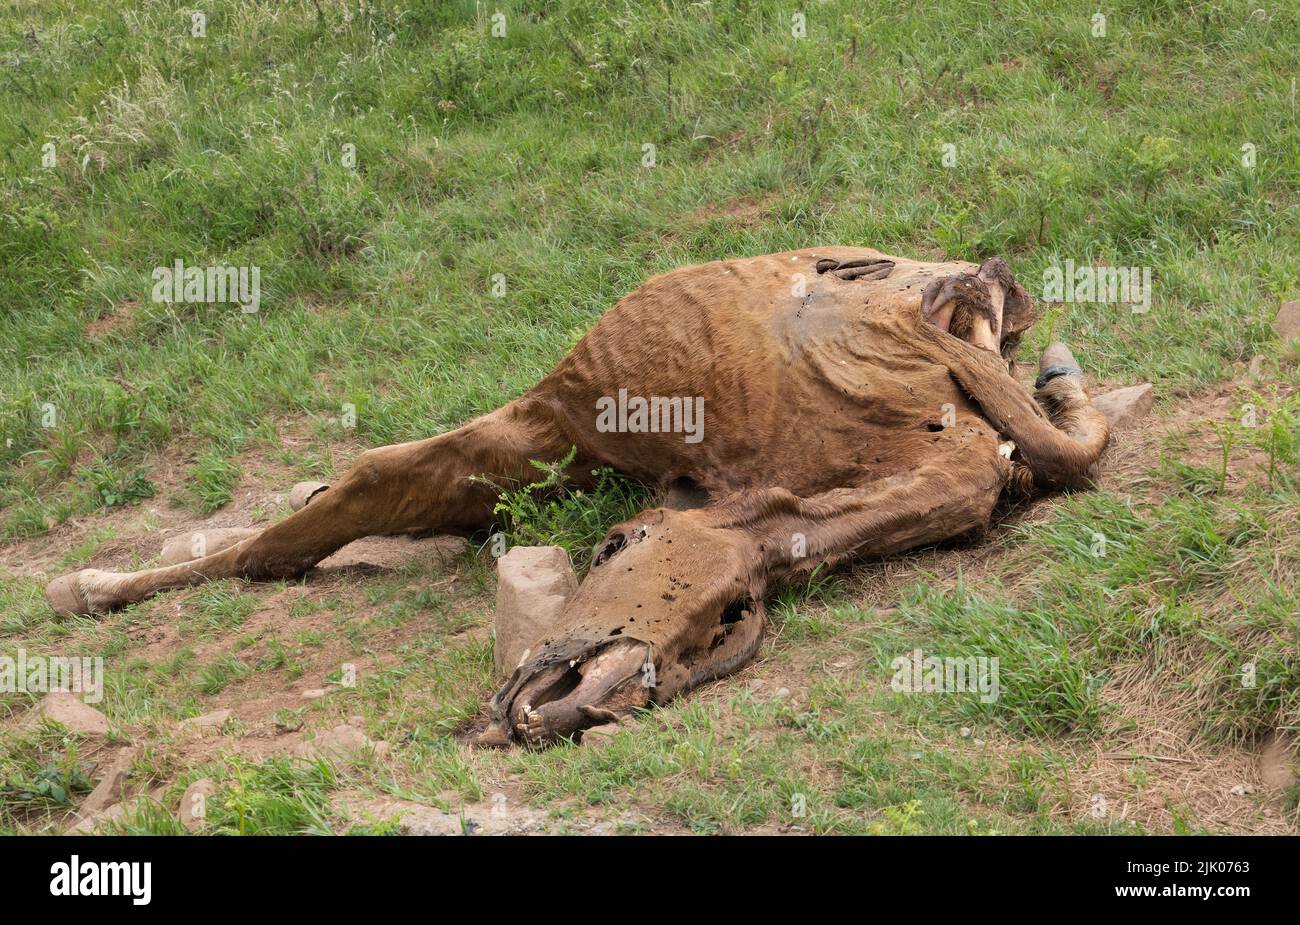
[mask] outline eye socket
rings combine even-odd
[[[615,533],[609,537],[601,547],[593,561],[593,567],[597,567],[605,563],[623,549],[626,544],[626,536],[622,533]]]
[[[720,616],[720,624],[726,625],[738,622],[756,609],[754,603],[745,597],[729,603]]]

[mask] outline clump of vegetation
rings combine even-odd
[[[589,491],[572,487],[564,481],[576,455],[576,448],[572,448],[564,459],[551,463],[532,461],[532,465],[544,475],[540,480],[502,491],[494,511],[500,522],[501,534],[507,545],[558,545],[567,549],[579,577],[587,572],[595,547],[613,524],[629,518],[646,506],[652,494],[646,486],[603,466],[590,472],[596,483]]]
[[[203,513],[208,513],[221,507],[233,500],[233,490],[241,474],[241,469],[225,450],[218,448],[204,453],[198,458],[193,469],[194,484],[192,488],[198,510]]]
[[[83,475],[92,485],[102,505],[107,506],[131,504],[155,495],[156,489],[152,482],[148,479],[146,470],[142,467],[126,470],[102,465],[83,470]]]
[[[4,798],[20,802],[44,802],[57,806],[72,805],[74,794],[91,791],[93,785],[88,773],[91,767],[87,763],[73,760],[59,763],[48,763],[42,767],[29,779],[15,778],[6,782],[3,789]]]

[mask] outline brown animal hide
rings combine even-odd
[[[1010,376],[1009,364],[1021,336],[1035,320],[1032,301],[999,257],[975,264],[920,262],[855,247],[828,247],[688,267],[651,279],[608,311],[552,372],[520,398],[448,434],[366,452],[335,485],[302,493],[300,510],[276,525],[200,559],[123,575],[87,569],[55,580],[46,591],[57,612],[96,613],[164,590],[222,577],[277,578],[299,574],[342,545],[364,535],[431,530],[466,532],[491,525],[497,486],[539,478],[530,460],[558,460],[577,448],[568,475],[579,485],[601,464],[696,500],[652,509],[613,529],[556,631],[540,641],[490,703],[494,721],[484,742],[546,742],[672,696],[733,670],[752,656],[762,639],[765,595],[775,582],[856,556],[886,554],[980,530],[1003,491],[1086,487],[1108,438],[1105,420],[1089,404],[1069,350],[1056,346],[1043,362],[1054,376],[1033,396]]]

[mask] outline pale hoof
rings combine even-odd
[[[81,572],[77,571],[60,576],[49,583],[45,590],[47,600],[53,610],[60,616],[89,615],[93,612],[89,605],[80,585]]]
[[[329,487],[326,483],[318,482],[300,482],[293,486],[289,496],[290,507],[294,511],[298,511],[307,505],[312,498]]]
[[[174,538],[165,544],[160,555],[160,562],[165,565],[174,565],[193,560],[217,553],[261,532],[258,528],[215,528],[214,529],[193,531]]]
[[[475,737],[471,744],[478,748],[501,748],[509,746],[512,740],[509,731],[504,724],[492,724],[487,727]]]
[[[1040,359],[1039,370],[1043,372],[1054,367],[1080,369],[1071,350],[1066,344],[1059,342],[1053,342],[1046,347]]]

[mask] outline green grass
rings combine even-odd
[[[595,483],[590,492],[565,486],[562,480],[577,451],[572,448],[565,459],[552,463],[533,461],[533,465],[545,474],[541,480],[520,486],[504,486],[494,511],[501,527],[489,537],[488,546],[493,555],[502,555],[509,548],[518,545],[559,545],[566,548],[579,579],[586,574],[596,547],[613,525],[632,517],[652,502],[653,494],[647,487],[606,467],[594,470]]]
[[[616,299],[651,275],[688,263],[834,242],[970,260],[1001,253],[1036,296],[1044,269],[1066,261],[1152,268],[1151,312],[1120,305],[1054,304],[1024,347],[1029,357],[1051,337],[1069,340],[1087,371],[1115,382],[1153,381],[1163,411],[1207,395],[1255,362],[1261,380],[1212,425],[1182,427],[1142,483],[1068,498],[995,537],[999,577],[952,581],[913,568],[887,613],[866,605],[853,580],[830,574],[779,592],[761,667],[788,679],[797,696],[780,701],[737,682],[653,713],[605,748],[467,756],[453,736],[491,694],[490,559],[484,549],[449,568],[295,590],[282,627],[249,628],[267,588],[227,582],[165,596],[99,620],[52,621],[34,577],[0,577],[2,647],[108,655],[105,710],[117,731],[158,740],[158,778],[178,787],[198,771],[174,766],[166,730],[255,684],[338,681],[337,651],[384,662],[338,699],[394,745],[393,767],[354,772],[347,784],[436,803],[448,788],[477,801],[506,772],[568,825],[580,810],[655,806],[672,824],[703,833],[792,824],[823,833],[1114,831],[1118,822],[1061,822],[1083,744],[1133,727],[1124,685],[1144,677],[1205,748],[1251,748],[1266,730],[1300,724],[1296,469],[1300,461],[1297,353],[1274,344],[1269,324],[1278,303],[1300,293],[1300,11],[1214,0],[1123,0],[1106,8],[1106,36],[1090,34],[1095,7],[1078,0],[939,0],[923,10],[836,0],[806,5],[807,38],[791,37],[790,7],[771,0],[502,2],[493,8],[465,0],[228,2],[208,12],[206,38],[189,35],[190,8],[170,2],[0,1],[0,538],[34,538],[74,517],[94,525],[56,569],[81,563],[116,532],[94,518],[140,505],[222,511],[265,456],[304,477],[331,478],[355,447],[426,437],[500,405],[537,381]],[[223,785],[215,831],[323,832],[339,776],[229,758],[207,768]],[[497,515],[508,542],[560,542],[580,567],[605,528],[651,500],[641,487],[607,474],[593,493],[508,492]],[[73,792],[78,743],[44,732],[0,747],[2,786],[40,798],[0,802],[0,829],[36,831],[59,822],[54,785]],[[941,655],[999,657],[1002,698],[911,697],[888,690],[890,660],[918,646]],[[155,266],[258,266],[261,306],[152,301]],[[140,634],[179,623],[178,649],[149,661],[139,656]],[[174,818],[145,800],[125,830],[174,831]],[[339,717],[329,700],[281,718],[310,725]],[[1167,827],[1198,829],[1196,806],[1177,806]],[[1,694],[0,718],[26,710],[30,697]],[[161,457],[182,462],[180,485],[158,469]],[[507,37],[492,38],[490,14],[506,12]]]
[[[808,38],[791,39],[786,8],[774,3],[630,6],[574,0],[560,4],[506,4],[508,37],[496,40],[472,3],[326,4],[324,25],[311,4],[228,4],[210,14],[206,39],[190,39],[181,7],[152,3],[123,17],[111,3],[21,5],[0,30],[0,50],[15,62],[0,122],[3,279],[0,318],[0,499],[11,535],[107,502],[89,472],[66,473],[73,449],[90,440],[128,459],[183,435],[200,438],[195,495],[205,509],[229,497],[232,448],[269,413],[337,419],[344,402],[357,405],[357,435],[371,444],[421,437],[493,407],[532,383],[606,307],[648,275],[688,261],[836,241],[969,258],[1005,253],[1033,289],[1043,267],[1066,258],[1153,267],[1157,288],[1151,313],[1132,316],[1126,306],[1065,306],[1055,325],[1090,369],[1107,376],[1157,378],[1166,396],[1214,381],[1262,349],[1272,304],[1297,288],[1298,113],[1288,77],[1296,71],[1296,12],[1280,8],[1262,20],[1237,4],[1124,3],[1109,11],[1106,38],[1089,36],[1090,6],[938,4],[918,34],[909,11],[829,2],[809,11]],[[261,269],[262,306],[253,316],[223,304],[153,303],[151,271],[178,258],[192,265],[256,263]],[[764,204],[763,221],[694,220],[697,207],[742,198]],[[130,321],[91,341],[82,329],[130,304]],[[1239,147],[1256,145],[1256,168],[1241,167]],[[655,169],[640,166],[645,142],[657,145]],[[956,165],[942,166],[940,145],[956,145]],[[343,166],[343,144],[356,145],[356,169]],[[55,167],[41,167],[46,141],[55,144]],[[504,297],[490,292],[496,272],[507,277]]]
[[[89,774],[90,765],[81,759],[77,742],[63,734],[61,727],[51,721],[24,733],[7,750],[6,760],[0,760],[0,797],[7,805],[20,806],[25,810],[47,807],[63,808],[73,806],[77,795],[89,792],[94,786]]]
[[[229,458],[228,451],[213,449],[202,454],[196,462],[192,474],[195,480],[194,493],[199,511],[206,513],[216,510],[233,500],[233,489],[241,474],[240,467]]]

